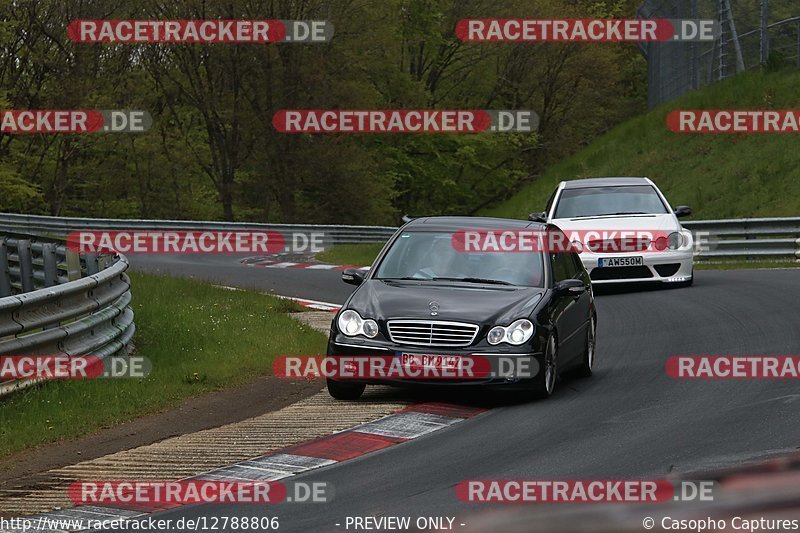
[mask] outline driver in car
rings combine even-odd
[[[413,276],[428,279],[443,277],[463,277],[464,273],[458,268],[458,256],[459,252],[454,248],[450,239],[439,238],[434,240],[428,256],[430,262],[428,266],[419,269]]]

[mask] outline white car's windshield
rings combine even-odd
[[[632,186],[594,187],[568,189],[563,189],[553,218],[568,218],[613,215],[642,214],[663,214],[668,212],[663,202],[653,187],[649,185],[636,185]]]
[[[376,279],[401,279],[443,281],[461,281],[465,282],[539,287],[543,286],[543,265],[541,252],[464,252],[456,249],[452,242],[452,232],[417,232],[404,232],[394,243],[376,270]]]

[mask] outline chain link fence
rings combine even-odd
[[[791,65],[800,67],[800,16],[792,16],[800,13],[800,4],[795,0],[644,0],[637,12],[637,18],[697,19],[716,20],[722,33],[714,42],[656,42],[642,43],[641,49],[648,62],[648,105],[652,108],[688,92],[714,83],[741,72],[764,65],[778,67]]]

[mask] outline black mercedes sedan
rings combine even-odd
[[[396,361],[400,368],[445,366],[460,362],[488,362],[489,371],[442,380],[435,372],[420,377],[355,374],[351,377],[327,376],[329,394],[342,401],[359,399],[367,384],[481,386],[521,392],[532,398],[548,398],[553,392],[559,376],[569,373],[590,377],[595,357],[596,312],[590,279],[576,252],[570,247],[557,249],[544,243],[545,236],[567,237],[556,226],[544,223],[495,218],[442,216],[411,219],[390,238],[369,270],[346,269],[342,275],[343,281],[358,286],[332,320],[327,355],[336,361],[361,356]],[[503,368],[529,369],[517,372],[499,371]]]

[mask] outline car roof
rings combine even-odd
[[[413,219],[403,227],[407,229],[415,229],[427,231],[455,231],[469,229],[479,230],[506,229],[545,229],[547,225],[543,223],[516,219],[485,217],[457,216],[434,216],[432,217],[423,217]]]
[[[621,186],[644,185],[649,185],[650,183],[648,179],[644,177],[606,177],[602,178],[597,178],[579,179],[567,181],[564,182],[564,189],[571,189],[606,186]]]

